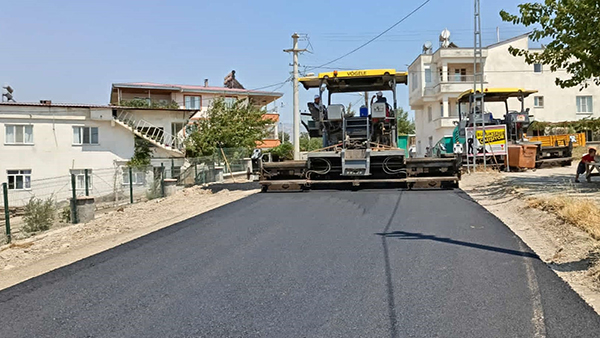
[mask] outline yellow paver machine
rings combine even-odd
[[[299,80],[306,89],[317,89],[315,101],[307,104],[310,112],[308,121],[302,123],[311,137],[320,137],[323,141],[323,149],[306,153],[301,160],[277,162],[268,162],[258,161],[260,180],[263,191],[285,191],[304,190],[317,185],[331,185],[353,187],[373,183],[410,188],[416,185],[428,187],[455,188],[459,186],[461,159],[452,155],[442,158],[408,158],[404,150],[397,147],[396,85],[407,83],[407,73],[389,69],[369,70],[336,71],[305,77]],[[348,107],[333,101],[334,96],[342,93],[365,93],[365,102],[357,113],[347,111]],[[378,94],[368,102],[369,92]],[[392,95],[391,105],[383,94]],[[323,103],[326,96],[327,102]]]

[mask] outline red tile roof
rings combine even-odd
[[[117,83],[113,84],[113,88],[134,88],[138,87],[147,88],[152,88],[177,91],[196,91],[217,92],[221,93],[225,92],[227,93],[250,94],[271,96],[275,96],[279,97],[284,95],[278,92],[261,91],[242,89],[235,89],[223,87],[218,87],[198,85],[163,84],[147,82],[134,82],[132,83]]]

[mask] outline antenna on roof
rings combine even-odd
[[[432,42],[430,41],[426,41],[423,46],[423,54],[431,54],[432,52]]]
[[[439,40],[440,42],[440,47],[444,48],[448,48],[450,45],[450,37],[451,35],[449,30],[448,29],[444,29],[440,34]]]
[[[13,89],[10,85],[5,85],[7,86],[3,86],[3,88],[5,91],[6,92],[2,94],[2,102],[4,102],[4,98],[6,97],[7,102],[11,102],[9,101],[15,102],[13,95],[12,96],[14,90]]]

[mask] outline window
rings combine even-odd
[[[33,144],[33,125],[5,125],[5,144]]]
[[[179,134],[183,129],[184,131],[184,123],[180,122],[172,122],[171,127],[171,135],[175,139],[171,141],[178,147],[179,147],[180,143],[183,139],[183,135],[180,136]]]
[[[76,189],[77,190],[84,190],[85,188],[85,170],[83,169],[80,169],[76,170],[70,170],[70,174],[75,175]],[[88,169],[88,189],[91,190],[92,188],[92,169]]]
[[[201,107],[201,96],[184,96],[185,104],[185,108],[188,109],[200,109]]]
[[[417,73],[413,73],[412,76],[412,90],[416,90],[418,87],[418,75]]]
[[[544,106],[544,97],[542,96],[535,96],[534,99],[534,107],[537,108],[543,108]]]
[[[8,182],[8,190],[25,190],[31,188],[31,170],[7,170]]]
[[[430,68],[426,68],[425,71],[425,83],[428,84],[432,82],[432,73]]]
[[[537,73],[542,73],[542,64],[537,63],[535,64],[534,65],[534,72]]]
[[[453,81],[458,82],[465,82],[466,80],[466,69],[455,69]]]
[[[589,113],[589,114],[593,113],[593,101],[592,96],[578,96],[576,97],[577,101],[577,113],[582,113],[584,114]]]
[[[135,185],[145,185],[146,183],[146,175],[145,171],[136,169],[132,169],[132,184]],[[123,184],[125,185],[129,185],[129,168],[124,166],[123,171]]]
[[[98,127],[73,127],[73,145],[92,144],[98,144],[99,142]]]
[[[440,103],[440,116],[443,117],[444,117],[444,107],[443,103]]]
[[[428,122],[431,122],[432,120],[432,107],[430,107],[432,106],[428,107]]]

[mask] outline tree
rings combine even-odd
[[[323,148],[323,143],[322,138],[310,138],[308,133],[301,133],[300,138],[300,151],[312,151]]]
[[[132,158],[127,162],[127,165],[132,167],[139,168],[144,168],[150,165],[151,161],[152,154],[152,150],[151,148],[152,144],[148,141],[137,136],[135,136],[134,150],[134,154]]]
[[[226,103],[222,98],[213,100],[213,101],[207,112],[206,117],[202,118],[196,122],[190,134],[185,143],[186,151],[189,156],[211,155],[219,148],[245,148],[250,149],[256,147],[256,143],[266,137],[269,133],[268,126],[274,122],[264,118],[262,111],[250,102],[243,100],[239,100],[231,104]]]
[[[396,113],[397,119],[397,132],[399,135],[404,134],[414,134],[415,132],[415,125],[414,120],[409,119],[408,114],[409,113],[405,111],[401,108],[399,108]]]
[[[527,63],[532,64],[540,63],[549,65],[553,72],[563,68],[572,77],[564,80],[556,77],[555,83],[563,88],[579,86],[586,87],[591,79],[596,85],[600,85],[600,33],[600,3],[596,0],[546,0],[542,3],[524,3],[519,5],[519,15],[513,15],[503,10],[499,13],[503,21],[510,22],[516,25],[521,24],[527,27],[540,25],[529,34],[532,41],[539,41],[546,38],[553,39],[542,52],[509,47],[509,52],[514,56],[524,56]]]
[[[293,145],[289,142],[284,142],[278,146],[271,149],[270,152],[273,155],[280,161],[285,160],[292,160],[294,157],[294,149]]]

